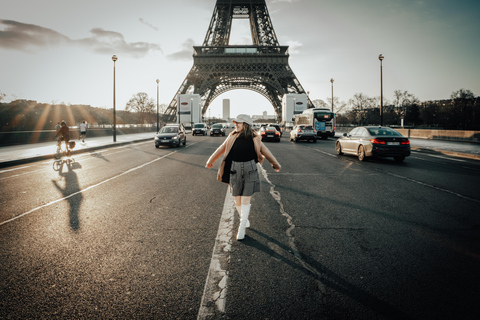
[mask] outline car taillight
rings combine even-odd
[[[370,142],[374,144],[384,144],[382,145],[386,144],[386,142],[380,139],[376,138],[374,139],[370,139]]]
[[[301,133],[303,131],[301,129],[297,129],[297,132]]]
[[[262,130],[261,135],[265,135],[266,134],[264,130],[263,132]]]
[[[275,135],[279,136],[281,134],[277,131],[276,130]]]
[[[410,145],[410,141],[407,139],[408,140],[401,141],[401,145]]]

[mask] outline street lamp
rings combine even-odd
[[[114,55],[113,54],[112,59],[114,63],[113,76],[113,142],[116,142],[116,108],[115,81],[115,63],[117,60],[118,59],[116,55]]]
[[[381,91],[381,96],[380,103],[381,101],[380,110],[380,126],[383,126],[383,77],[382,66],[383,68],[382,62],[384,58],[384,57],[381,53],[378,58],[379,58],[380,62],[380,73]]]
[[[332,99],[331,104],[332,114],[334,110],[334,102],[333,87],[334,79],[332,78],[331,77],[330,81],[332,85],[331,87],[332,93]]]
[[[157,132],[159,132],[159,81],[160,83],[159,79],[156,80],[157,86]]]

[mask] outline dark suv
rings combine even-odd
[[[181,144],[186,145],[186,135],[184,126],[181,124],[167,124],[156,134],[154,139],[155,143],[155,147],[158,148],[162,145],[173,146],[177,147]]]
[[[197,134],[203,135],[207,135],[208,127],[205,123],[195,123],[192,129],[192,135],[199,135]]]
[[[225,130],[223,124],[214,124],[211,129],[210,132],[210,136],[218,135],[225,136]]]

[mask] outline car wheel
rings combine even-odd
[[[338,155],[343,155],[342,149],[341,147],[341,143],[339,142],[336,143],[336,148],[335,148]]]
[[[186,144],[186,137],[183,142],[184,147]]]
[[[403,162],[405,160],[405,156],[397,156],[393,158],[395,159],[394,160],[397,162]]]
[[[364,146],[362,145],[360,145],[358,149],[358,158],[360,161],[364,161],[366,160]]]
[[[295,144],[296,143],[298,142],[298,138],[296,136],[294,139]]]
[[[313,139],[313,142],[316,143],[317,141],[317,139]]]
[[[156,148],[159,148],[159,145],[155,145]]]

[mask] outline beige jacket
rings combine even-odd
[[[236,139],[239,135],[234,132],[230,133],[226,139],[217,149],[210,157],[207,162],[207,167],[209,164],[211,165],[223,155],[223,159],[217,174],[217,180],[222,181],[222,176],[224,171],[225,161]],[[259,163],[262,164],[265,158],[271,163],[274,169],[279,169],[282,167],[280,165],[273,155],[263,143],[260,136],[256,134],[256,136],[253,140]]]

